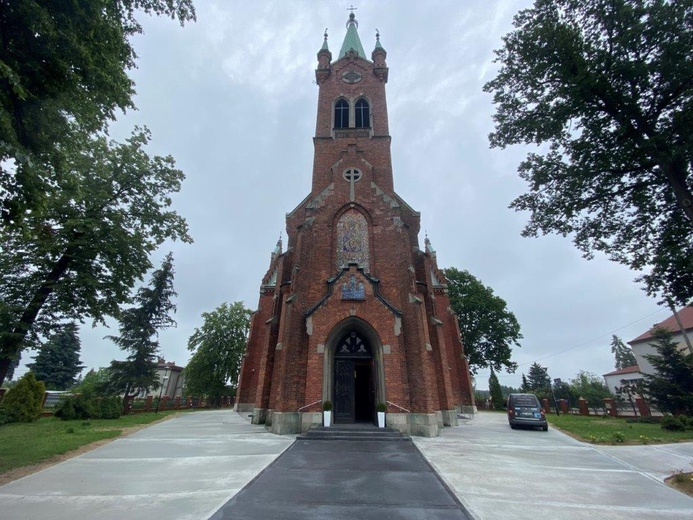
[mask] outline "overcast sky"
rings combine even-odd
[[[488,140],[494,110],[490,95],[482,92],[482,85],[496,75],[493,50],[499,48],[517,10],[532,3],[525,0],[460,0],[425,2],[380,0],[355,3],[360,37],[368,56],[374,47],[376,27],[388,54],[389,80],[387,86],[395,191],[421,214],[421,246],[425,229],[438,255],[439,266],[467,269],[504,299],[521,324],[524,339],[512,358],[520,365],[516,374],[498,374],[501,384],[517,386],[533,361],[547,367],[551,378],[571,379],[582,369],[601,375],[615,368],[609,344],[613,333],[628,341],[670,315],[634,283],[635,273],[600,256],[587,262],[567,238],[549,236],[530,240],[520,235],[528,216],[508,209],[508,204],[527,189],[515,170],[529,148],[489,149]],[[196,0],[197,22],[182,27],[170,19],[142,17],[145,34],[133,41],[139,57],[132,75],[137,85],[136,111],[124,115],[112,129],[112,136],[122,141],[135,125],[147,125],[153,133],[152,153],[173,156],[187,177],[181,193],[175,197],[175,209],[187,219],[195,244],[168,244],[157,254],[156,263],[171,249],[175,255],[178,327],[161,334],[161,355],[184,366],[190,357],[186,341],[201,322],[201,314],[225,302],[242,301],[253,310],[257,306],[260,283],[279,235],[285,228],[285,216],[310,192],[318,88],[314,82],[314,69],[326,26],[334,58],[342,45],[349,3],[333,1],[266,1]],[[103,336],[117,332],[117,328],[82,328],[82,362],[89,368],[107,366],[113,358],[123,359],[125,354]],[[476,388],[488,389],[488,371],[478,373]],[[35,353],[24,352],[25,361]]]

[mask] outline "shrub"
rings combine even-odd
[[[670,431],[683,431],[686,429],[686,425],[678,418],[668,415],[662,419],[661,424],[661,428]]]
[[[110,396],[112,397],[104,397],[100,399],[98,403],[99,405],[100,418],[105,419],[116,419],[120,417],[122,412],[122,405],[120,397]]]
[[[377,403],[376,408],[377,412],[386,412],[387,410],[387,404],[382,402],[378,402],[380,403]]]
[[[625,440],[625,436],[623,432],[619,431],[615,431],[614,433],[613,431],[612,438],[613,442],[618,443],[623,443]]]
[[[0,419],[2,423],[15,422],[32,422],[36,420],[41,416],[45,387],[44,383],[37,380],[32,372],[27,372],[17,383],[13,388],[9,390],[0,404]]]
[[[326,401],[324,401],[322,407],[324,412],[325,411],[331,411],[333,407],[332,402],[328,400]]]
[[[56,409],[54,415],[62,420],[89,419],[94,419],[100,417],[99,409],[95,402],[82,396],[79,395],[67,397]]]
[[[634,417],[626,418],[626,422],[629,423],[654,424],[658,424],[661,423],[662,418],[653,416],[642,416],[638,417]]]

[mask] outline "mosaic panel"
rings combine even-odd
[[[369,249],[368,226],[366,219],[358,210],[349,210],[342,215],[337,224],[337,268],[347,267],[349,263],[356,263],[363,268],[365,272],[370,272],[369,265]]]
[[[362,282],[357,283],[356,276],[352,274],[347,282],[343,284],[342,289],[342,299],[363,300],[365,299],[365,288]]]

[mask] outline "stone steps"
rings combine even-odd
[[[314,427],[303,434],[298,436],[296,440],[336,440],[359,441],[409,441],[410,437],[403,434],[399,431],[391,428],[377,428],[369,425],[365,426],[343,425],[337,425],[329,427]]]

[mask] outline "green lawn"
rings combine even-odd
[[[663,430],[659,424],[627,423],[625,419],[621,418],[571,415],[563,415],[546,414],[551,425],[585,442],[609,444],[644,444],[667,443],[683,441],[693,441],[693,430],[678,432]]]
[[[0,426],[0,473],[24,466],[35,464],[76,449],[84,445],[100,440],[114,438],[122,434],[123,428],[149,424],[178,412],[171,411],[155,413],[144,413],[125,416],[114,420],[88,420],[62,421],[52,417],[40,419],[33,423],[14,423]]]

